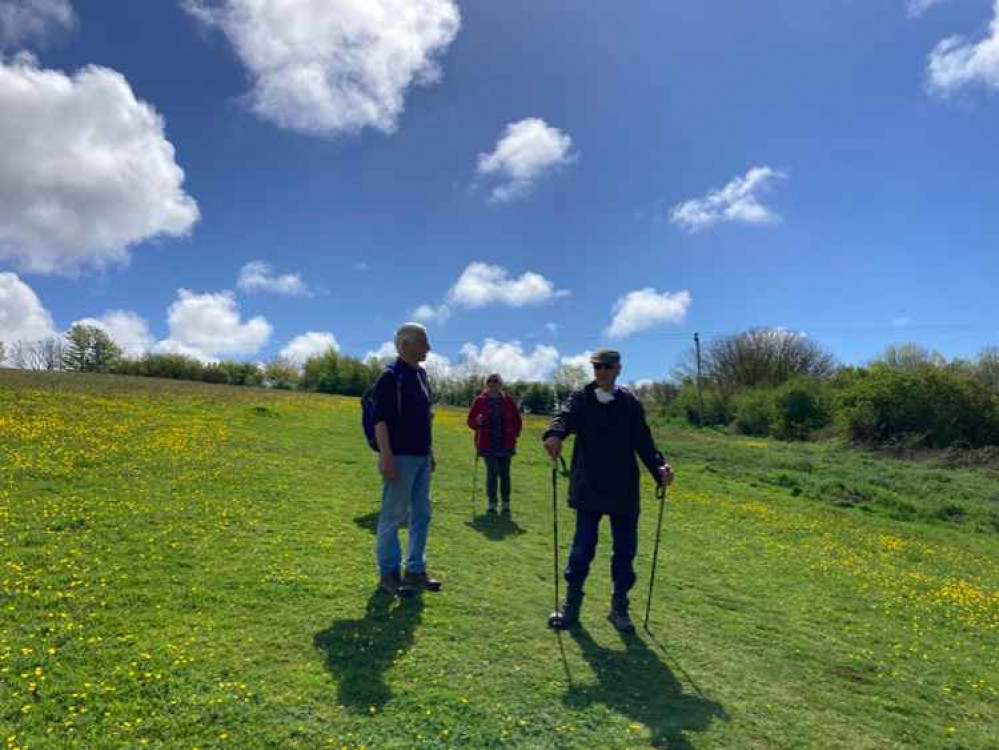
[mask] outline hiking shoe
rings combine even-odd
[[[612,604],[608,619],[615,628],[622,633],[635,633],[635,627],[628,613],[629,603],[626,596],[614,596],[612,600]]]
[[[501,509],[500,514],[505,517],[509,517],[511,514],[511,509],[509,503],[503,504]]]
[[[400,575],[398,569],[388,574],[381,575],[379,581],[379,589],[390,596],[395,596],[399,594],[402,585]]]
[[[424,571],[417,573],[413,573],[407,572],[402,581],[402,585],[404,589],[417,590],[424,590],[434,592],[440,591],[442,587],[442,583],[438,580],[431,577]]]
[[[488,506],[486,511],[487,515],[489,515],[493,516],[497,515],[497,508],[495,505],[491,505],[489,506]]]
[[[567,593],[566,599],[562,602],[561,606],[550,615],[548,621],[549,626],[558,630],[565,630],[579,625],[579,616],[584,595],[582,589],[576,589],[570,588]]]

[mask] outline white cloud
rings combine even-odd
[[[0,259],[14,259],[25,270],[41,273],[70,273],[84,267],[127,262],[131,245],[162,235],[181,236],[189,232],[199,216],[196,202],[183,191],[184,172],[175,163],[173,146],[165,139],[163,120],[149,105],[136,99],[126,79],[115,71],[91,65],[70,77],[58,71],[39,69],[34,59],[22,54],[10,61],[0,60]]]
[[[76,19],[73,9],[68,0],[0,0],[0,48],[14,48],[31,39],[43,43],[53,34],[72,30],[76,24]]]
[[[201,361],[205,363],[211,363],[218,362],[219,358],[214,356],[199,349],[182,343],[173,339],[166,339],[156,343],[151,351],[156,354],[173,354],[187,356]]]
[[[559,362],[558,350],[554,346],[538,345],[528,354],[518,340],[503,342],[487,338],[480,347],[468,342],[461,348],[462,364],[468,371],[483,374],[498,372],[507,381],[525,380],[530,381],[538,381],[550,379]]]
[[[995,0],[994,16],[990,24],[988,36],[976,43],[969,42],[960,36],[952,36],[941,41],[930,54],[928,65],[928,85],[931,91],[944,95],[950,94],[963,87],[977,84],[999,91],[999,0]]]
[[[339,351],[339,345],[334,335],[328,332],[308,332],[295,338],[285,347],[280,351],[280,356],[301,365],[305,363],[310,357],[321,355],[330,349]]]
[[[447,49],[461,26],[459,10],[455,0],[226,0],[184,0],[184,7],[203,22],[222,30],[249,72],[253,87],[247,96],[257,115],[284,128],[325,136],[357,132],[366,127],[392,133],[404,108],[404,98],[411,85],[436,83],[442,74],[435,58]]]
[[[527,195],[538,180],[551,171],[572,162],[577,156],[571,152],[573,143],[571,137],[539,118],[530,118],[509,124],[491,153],[480,153],[477,169],[479,175],[497,177],[502,182],[491,191],[490,200],[497,202],[505,202]]]
[[[197,294],[186,289],[179,289],[177,300],[170,306],[168,314],[170,337],[157,345],[156,351],[169,351],[183,353],[205,360],[210,360],[219,355],[244,355],[257,353],[270,339],[272,327],[264,317],[255,317],[245,322],[241,322],[239,307],[232,292]]]
[[[44,340],[56,335],[52,318],[33,289],[21,280],[16,273],[5,272],[0,274],[0,341],[10,343],[19,341],[32,342]]]
[[[907,9],[909,17],[914,18],[921,16],[933,7],[947,1],[948,0],[908,0]]]
[[[423,364],[429,375],[439,378],[447,378],[459,373],[450,359],[431,351]],[[396,348],[392,341],[385,341],[377,350],[369,351],[363,356],[363,362],[373,358],[386,365],[396,360],[398,356]]]
[[[150,332],[147,321],[135,313],[122,310],[107,311],[100,319],[86,318],[75,322],[70,326],[78,324],[98,327],[104,330],[108,335],[122,350],[129,357],[140,357],[150,351],[154,344],[154,339]]]
[[[545,303],[570,294],[565,290],[556,290],[555,285],[545,277],[533,272],[527,272],[517,279],[511,278],[505,268],[480,262],[474,262],[468,265],[448,294],[448,299],[457,306],[474,309],[494,304],[503,304],[513,307],[520,307]]]
[[[412,314],[413,320],[423,323],[435,322],[439,324],[443,324],[451,317],[451,310],[449,306],[445,304],[441,304],[435,307],[429,304],[422,304],[415,309]]]
[[[274,274],[271,265],[263,261],[253,261],[243,266],[238,275],[237,286],[240,290],[247,293],[266,292],[291,296],[312,296],[308,286],[303,282],[299,273],[279,275]]]
[[[658,293],[653,287],[631,292],[616,301],[613,308],[614,319],[606,332],[611,338],[621,338],[666,323],[681,324],[693,299],[686,289],[674,293],[668,292]]]
[[[704,198],[691,200],[678,204],[671,209],[670,222],[690,232],[701,231],[722,222],[737,222],[753,224],[771,224],[780,221],[780,217],[760,202],[758,194],[767,191],[775,181],[787,178],[785,173],[765,166],[750,169],[744,177],[736,177],[720,190],[712,190]]]
[[[592,351],[587,350],[582,353],[577,355],[563,356],[561,359],[561,364],[572,367],[583,367],[587,369],[591,367],[590,357],[592,356]]]

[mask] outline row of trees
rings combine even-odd
[[[652,411],[699,425],[725,426],[745,434],[800,439],[836,432],[858,442],[933,447],[999,445],[999,347],[986,347],[975,360],[948,360],[937,352],[915,344],[891,345],[874,361],[863,367],[841,367],[830,353],[808,336],[781,329],[753,329],[709,342],[702,354],[700,387],[695,352],[685,353],[674,372],[675,383],[647,383],[635,389]],[[359,396],[372,385],[386,363],[373,357],[365,362],[330,349],[300,365],[279,357],[264,364],[228,361],[207,363],[179,354],[149,354],[136,358],[127,357],[102,328],[77,324],[62,338],[31,345],[0,345],[0,361],[18,368],[96,372],[202,381],[242,386],[260,386]],[[546,413],[591,378],[586,367],[561,366],[550,383],[512,382],[505,386],[527,412]],[[481,390],[486,373],[469,367],[440,370],[431,365],[428,370],[438,403],[466,407]]]
[[[976,359],[949,361],[939,353],[913,343],[887,347],[877,359],[863,367],[840,367],[829,353],[808,337],[784,330],[756,329],[711,342],[702,356],[702,388],[697,387],[695,354],[690,353],[681,361],[676,374],[681,385],[667,412],[695,424],[723,425],[746,434],[798,439],[835,432],[857,442],[935,448],[959,445],[976,447],[999,444],[999,347],[985,347]]]

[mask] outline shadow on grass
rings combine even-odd
[[[373,511],[373,512],[353,518],[353,522],[360,528],[366,530],[373,535],[377,533],[377,527],[380,515],[380,511]],[[404,520],[399,528],[407,528],[409,522]]]
[[[702,695],[684,694],[681,682],[638,635],[622,636],[625,651],[602,647],[581,627],[569,631],[598,678],[595,685],[571,685],[563,699],[570,708],[581,708],[597,703],[648,727],[653,733],[652,744],[656,747],[684,750],[694,747],[683,733],[705,731],[714,718],[728,719],[721,705]]]
[[[487,514],[476,515],[471,521],[466,521],[466,525],[482,534],[491,541],[500,541],[510,536],[520,535],[526,533],[525,529],[508,515]]]
[[[393,598],[377,590],[368,600],[365,615],[362,619],[336,621],[327,629],[315,634],[314,647],[324,652],[326,665],[339,684],[339,704],[351,710],[367,712],[371,706],[381,709],[390,699],[393,694],[385,681],[385,674],[395,660],[413,644],[415,631],[421,620],[424,604],[421,596]]]

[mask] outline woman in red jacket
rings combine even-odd
[[[487,514],[497,513],[497,481],[502,499],[501,513],[509,516],[511,495],[510,466],[522,428],[522,420],[517,406],[511,397],[502,390],[502,380],[499,374],[490,374],[486,381],[487,387],[473,402],[468,415],[468,426],[475,431],[475,446],[479,455],[483,457],[487,467],[486,484],[488,499]]]

